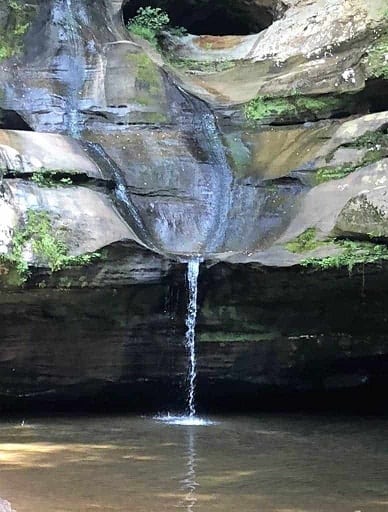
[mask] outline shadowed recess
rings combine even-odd
[[[149,6],[161,8],[169,14],[172,26],[185,27],[189,33],[199,35],[245,35],[257,33],[269,27],[282,11],[281,2],[266,0],[257,3],[232,0],[127,0],[123,5],[123,16],[126,23],[135,16],[139,8]]]

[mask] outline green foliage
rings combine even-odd
[[[337,240],[335,244],[341,251],[340,253],[322,258],[307,258],[301,262],[301,265],[311,267],[322,270],[345,267],[351,272],[354,266],[361,264],[370,264],[377,263],[388,260],[388,246],[381,244],[377,244],[365,241]]]
[[[15,270],[17,277],[14,284],[22,284],[28,278],[29,272],[28,263],[25,258],[25,251],[28,250],[32,252],[38,263],[44,266],[48,266],[53,273],[64,268],[75,266],[86,265],[101,257],[100,253],[90,253],[78,256],[68,256],[68,248],[59,231],[54,229],[48,212],[40,210],[27,209],[24,225],[15,230],[12,239],[12,248],[10,253],[0,257],[2,273],[5,273],[4,268]]]
[[[134,23],[131,23],[131,24],[128,28],[132,34],[136,35],[144,39],[145,39],[155,46],[157,45],[157,38],[155,32],[148,28]]]
[[[72,179],[68,177],[58,178],[61,173],[58,171],[42,168],[32,174],[31,181],[35,183],[39,186],[48,188],[52,188],[60,186],[72,185]]]
[[[6,27],[6,30],[1,31],[0,36],[0,61],[11,57],[20,53],[23,47],[23,38],[29,27],[33,15],[35,11],[34,6],[21,0],[7,0],[9,11]]]
[[[160,8],[154,8],[150,6],[139,8],[135,17],[130,20],[127,26],[128,30],[134,34],[147,40],[153,44],[156,44],[158,36],[162,30],[166,28],[170,22],[170,19],[167,13]]]
[[[244,109],[246,118],[253,121],[261,121],[269,119],[280,119],[299,118],[308,115],[313,116],[325,113],[330,114],[333,110],[337,110],[346,103],[344,97],[339,97],[328,95],[314,96],[300,96],[296,94],[286,97],[280,97],[260,96],[252,100],[246,104]]]
[[[177,26],[175,27],[168,27],[168,30],[171,35],[177,37],[182,37],[187,35],[188,33],[187,29],[184,27]]]
[[[388,32],[386,31],[375,41],[368,51],[368,73],[371,78],[382,78],[388,80]]]
[[[301,253],[313,250],[325,243],[316,239],[316,228],[309,228],[306,230],[293,240],[284,245],[287,250],[293,253]]]

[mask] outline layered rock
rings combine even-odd
[[[108,388],[136,404],[139,390],[152,402],[171,395],[175,401],[185,382],[185,355],[182,343],[186,302],[183,260],[200,255],[206,262],[200,279],[199,354],[199,382],[203,400],[225,389],[323,390],[379,386],[386,379],[385,302],[382,289],[388,275],[386,271],[388,229],[386,196],[388,111],[383,91],[386,84],[382,46],[386,21],[383,2],[331,1],[244,2],[246,13],[270,12],[274,22],[258,34],[218,37],[205,35],[163,36],[163,51],[128,33],[121,20],[121,1],[50,0],[29,11],[28,29],[0,62],[1,105],[5,113],[0,138],[0,165],[2,180],[0,235],[1,326],[0,371],[2,401],[66,399],[90,396],[102,399]],[[0,24],[17,24],[8,6],[1,9]]]

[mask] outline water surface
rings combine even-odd
[[[25,419],[24,427],[16,420],[0,423],[0,462],[1,468],[0,495],[10,501],[17,512],[171,512],[175,510],[206,512],[381,512],[388,510],[388,443],[386,434],[388,425],[387,419],[313,417],[281,415],[264,415],[253,417],[217,417],[214,424],[207,426],[177,426],[147,418],[123,416],[79,418]]]

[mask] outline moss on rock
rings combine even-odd
[[[367,65],[367,73],[370,78],[380,79],[384,79],[388,80],[388,29],[382,33],[378,39],[377,38],[368,50]]]
[[[330,95],[306,96],[302,96],[295,94],[285,97],[280,97],[260,96],[247,103],[244,108],[245,116],[248,120],[259,122],[278,122],[295,120],[314,119],[329,117],[338,111],[346,110],[353,101],[350,95],[342,95],[338,96]]]
[[[323,244],[324,242],[317,240],[317,233],[316,228],[311,228],[307,229],[293,240],[292,240],[285,245],[285,248],[289,251],[293,253],[302,253],[314,250]]]

